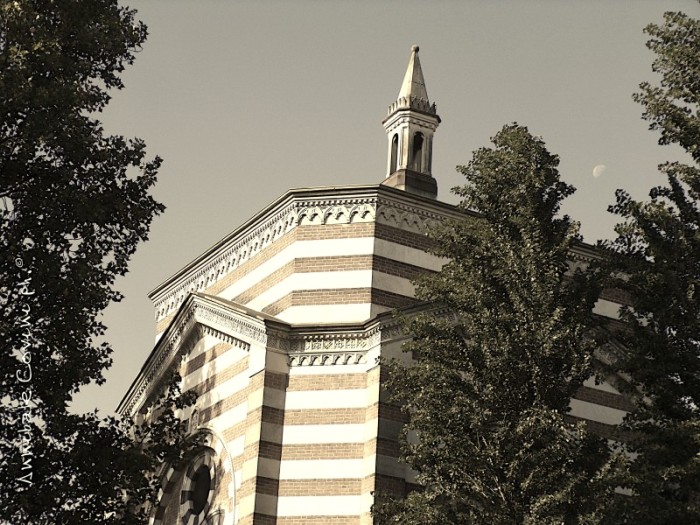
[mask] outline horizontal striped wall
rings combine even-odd
[[[209,428],[220,436],[229,455],[232,468],[231,472],[222,472],[221,483],[222,494],[217,495],[217,502],[227,502],[232,513],[234,499],[239,523],[256,523],[276,513],[276,501],[282,446],[281,442],[284,413],[284,400],[287,381],[286,358],[255,345],[249,351],[222,343],[212,336],[205,336],[195,346],[182,365],[183,391],[195,391],[198,395],[196,406],[200,428]],[[230,493],[225,490],[233,479],[235,484]],[[173,497],[172,504],[179,504],[178,497]]]
[[[291,368],[286,390],[282,440],[279,459],[279,476],[276,488],[276,523],[308,523],[371,524],[369,513],[372,501],[371,493],[375,487],[375,471],[377,444],[377,424],[379,385],[377,367],[367,371],[356,370],[343,373],[334,368],[320,367],[313,369]]]
[[[207,289],[205,293],[219,296],[258,310],[280,313],[286,308],[309,305],[310,297],[294,299],[293,293],[309,290],[337,289],[339,282],[345,288],[361,289],[372,288],[390,293],[412,296],[410,281],[426,269],[434,271],[442,266],[441,260],[422,251],[430,244],[425,236],[381,224],[367,223],[337,225],[303,226],[296,228],[275,241]],[[370,317],[372,297],[367,297],[367,308],[355,308],[341,316],[346,322],[362,321]],[[389,309],[402,305],[379,294],[377,304]],[[170,314],[157,323],[157,334],[166,329],[174,314]],[[397,289],[386,279],[377,278],[379,274],[396,276]],[[320,304],[339,304],[334,301]]]
[[[623,433],[617,432],[616,428],[622,421],[626,414],[634,409],[632,402],[607,382],[598,383],[594,378],[589,378],[575,394],[570,404],[571,409],[567,417],[572,422],[583,421],[591,432],[608,439],[626,439]]]
[[[248,350],[219,341],[215,336],[205,335],[193,348],[182,368],[185,390],[194,389],[199,393],[198,407],[201,423],[216,430],[226,444],[233,466],[227,482],[235,479],[235,499],[240,522],[256,523],[275,522],[321,523],[343,520],[348,523],[369,524],[373,492],[381,489],[404,495],[413,479],[407,468],[399,462],[398,434],[404,419],[398,409],[381,401],[379,395],[379,368],[354,367],[288,367],[286,356],[254,345]],[[617,424],[632,406],[612,385],[589,380],[577,393],[571,404],[570,421],[585,421],[589,428],[602,436],[611,437]],[[387,341],[386,348],[395,344]]]

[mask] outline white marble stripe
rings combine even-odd
[[[321,390],[291,391],[286,394],[285,410],[319,409],[332,408],[363,408],[367,406],[367,388],[363,388],[343,390]]]
[[[279,252],[266,261],[262,263],[228,287],[219,295],[231,299],[258,283],[296,258],[368,255],[372,253],[374,239],[370,237],[356,238],[298,241]]]
[[[403,295],[413,297],[415,296],[415,287],[411,280],[403,277],[387,274],[376,270],[372,272],[372,287],[377,289],[384,290],[389,292]]]
[[[283,496],[278,498],[277,503],[277,517],[306,516],[335,516],[339,515],[346,516],[360,515],[364,510],[362,506],[363,501],[360,495],[356,496]]]
[[[604,299],[599,299],[595,304],[593,310],[594,313],[600,315],[613,319],[619,319],[619,312],[620,304],[615,302]]]
[[[584,382],[584,386],[586,386],[598,390],[606,392],[621,395],[620,391],[615,388],[607,382],[597,383],[596,382],[595,378],[589,378]]]
[[[372,307],[370,303],[362,303],[360,304],[307,305],[296,305],[286,309],[275,316],[281,320],[291,324],[318,326],[320,319],[324,324],[362,322],[371,318],[377,307]],[[381,311],[388,311],[390,308],[381,307]],[[344,365],[342,370],[346,370],[345,365]],[[322,367],[326,369],[330,367]]]
[[[573,399],[570,401],[571,411],[568,413],[573,416],[612,425],[617,425],[621,423],[627,412],[618,409],[607,407],[581,400]]]
[[[283,435],[283,444],[287,444],[332,443],[365,442],[365,423],[362,424],[313,425],[290,425],[284,426]]]

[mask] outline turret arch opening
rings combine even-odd
[[[391,148],[390,169],[389,173],[392,173],[398,170],[398,162],[399,140],[398,133],[395,133],[393,136]]]
[[[424,135],[420,132],[416,132],[413,137],[412,145],[411,158],[411,169],[418,172],[423,172],[423,163]]]

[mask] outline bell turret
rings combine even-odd
[[[431,174],[433,135],[440,122],[440,118],[437,114],[436,106],[429,101],[420,62],[418,55],[419,47],[415,44],[412,48],[408,67],[397,100],[389,106],[387,118],[383,122],[388,138],[388,158],[386,179],[383,184],[432,198],[437,198],[437,183]]]

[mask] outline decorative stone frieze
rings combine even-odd
[[[382,328],[380,332],[381,342],[386,342],[392,340],[401,338],[405,336],[404,332],[401,327],[395,324]]]
[[[626,356],[626,349],[620,344],[613,342],[609,342],[603,345],[602,345],[595,350],[595,356],[605,364],[610,365],[623,360]]]
[[[436,226],[440,223],[440,219],[428,216],[409,210],[405,210],[398,206],[387,206],[380,208],[377,217],[377,223],[384,224],[396,227],[416,233],[425,234],[429,228]]]
[[[362,364],[367,362],[366,352],[353,352],[321,353],[314,353],[294,354],[289,356],[289,366],[326,366],[339,365]]]
[[[288,362],[290,366],[317,366],[366,363],[366,351],[378,342],[377,338],[365,331],[347,333],[306,334],[292,332],[285,334],[270,335],[268,339],[268,349],[282,351],[288,354]]]
[[[239,317],[224,310],[206,305],[200,304],[196,304],[197,319],[203,321],[208,321],[242,336],[254,340],[263,344],[267,344],[267,335],[264,329],[252,323],[244,321]],[[239,340],[235,340],[243,347],[249,349],[250,345]],[[223,336],[230,337],[220,332]],[[207,329],[213,330],[211,327]]]
[[[190,293],[204,291],[269,245],[298,226],[308,225],[343,224],[370,222],[375,220],[377,205],[377,197],[376,193],[363,197],[334,198],[326,199],[295,199],[267,218],[260,221],[251,230],[244,230],[230,239],[218,252],[213,254],[187,275],[172,284],[167,292],[156,298],[152,297],[156,311],[156,321],[160,320],[175,311]]]
[[[293,366],[325,366],[359,364],[367,363],[367,354],[383,342],[403,336],[400,328],[394,319],[381,323],[377,323],[368,328],[346,332],[306,333],[293,329],[288,332],[269,331],[267,349],[282,352],[288,354],[288,365]]]
[[[118,412],[129,415],[134,409],[142,404],[175,363],[180,363],[184,358],[204,336],[210,335],[225,343],[249,351],[250,343],[223,330],[228,330],[232,333],[266,344],[266,332],[251,322],[247,322],[220,308],[205,304],[196,296],[181,319],[176,320],[154,349],[142,372],[122,402]]]

